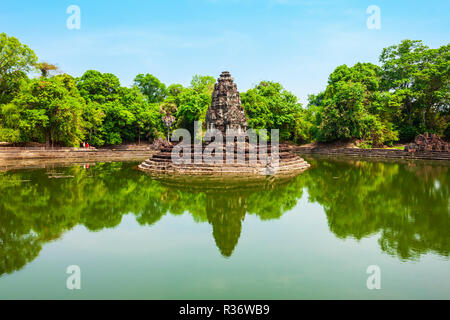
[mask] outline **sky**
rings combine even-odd
[[[0,0],[0,31],[17,38],[35,51],[40,60],[56,64],[63,72],[80,77],[87,69],[116,74],[124,86],[131,86],[136,75],[142,73],[151,73],[167,85],[178,83],[188,86],[193,75],[210,75],[217,78],[223,70],[230,71],[240,91],[245,91],[264,80],[280,82],[286,89],[297,95],[304,105],[309,95],[325,90],[329,74],[339,65],[346,64],[350,66],[358,62],[371,62],[377,64],[382,48],[397,44],[404,39],[423,40],[426,45],[433,48],[450,43],[450,1],[446,0],[263,0],[182,0],[176,1],[132,0],[122,1],[108,0],[8,1]],[[69,5],[77,5],[81,11],[80,29],[68,29],[67,21],[71,15],[66,12]],[[380,29],[368,29],[367,22],[371,15],[366,11],[372,4],[380,9]]]

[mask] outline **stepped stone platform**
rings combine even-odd
[[[210,163],[203,160],[199,163],[194,162],[196,154],[193,144],[191,147],[191,162],[178,164],[172,161],[172,151],[173,147],[165,147],[138,166],[140,170],[157,174],[179,174],[193,176],[197,175],[206,176],[259,176],[263,177],[267,175],[295,175],[304,171],[310,167],[306,161],[294,153],[292,153],[287,145],[279,145],[279,162],[277,166],[269,162],[258,160],[254,163],[250,163],[249,151],[248,144],[245,150],[245,160],[242,164],[237,161],[236,148],[234,154],[235,158],[233,163],[227,163],[226,158],[226,151],[224,146],[223,155],[224,159],[223,163]],[[267,154],[270,159],[271,156],[271,148],[269,144],[267,148]],[[202,155],[204,150],[206,146],[202,146]],[[196,156],[201,156],[199,151]]]

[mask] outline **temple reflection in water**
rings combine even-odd
[[[118,226],[125,214],[134,213],[137,223],[149,229],[167,214],[180,215],[188,211],[197,223],[208,223],[212,225],[212,235],[221,254],[228,259],[239,247],[239,239],[245,230],[243,223],[247,214],[257,215],[261,220],[279,219],[285,212],[292,211],[304,194],[310,203],[319,203],[327,217],[329,229],[336,237],[360,239],[377,234],[379,246],[386,253],[403,260],[417,260],[424,254],[431,253],[448,258],[450,251],[449,195],[450,177],[447,166],[430,163],[384,163],[380,162],[315,160],[311,159],[313,169],[296,177],[279,180],[271,178],[255,181],[217,181],[193,180],[179,181],[165,178],[153,179],[134,169],[131,164],[113,163],[99,164],[87,170],[80,166],[65,168],[30,170],[0,173],[0,186],[2,198],[0,205],[0,276],[20,269],[38,257],[43,246],[50,241],[58,239],[66,232],[81,224],[93,232]],[[48,179],[55,171],[61,176],[73,177],[66,179]]]

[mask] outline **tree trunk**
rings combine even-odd
[[[138,142],[139,147],[140,145],[141,131],[141,127],[139,125],[139,129]]]
[[[412,107],[411,102],[408,97],[406,103],[407,106],[408,118],[408,123],[411,128],[412,126]]]
[[[50,147],[50,135],[47,131],[46,138],[46,149],[49,149]]]

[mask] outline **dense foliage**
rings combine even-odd
[[[55,65],[45,62],[39,62],[34,52],[15,38],[2,33],[0,37],[0,141],[17,143],[36,142],[64,146],[78,146],[83,140],[94,146],[113,145],[129,142],[151,141],[156,138],[163,137],[174,128],[184,128],[193,131],[193,123],[197,120],[204,121],[216,80],[210,76],[195,75],[187,89],[179,84],[166,85],[150,73],[137,75],[131,88],[121,86],[119,79],[115,75],[92,70],[86,71],[79,79],[66,75],[51,75],[59,69]],[[280,129],[280,139],[300,143],[319,141],[328,142],[360,139],[362,146],[375,147],[392,144],[397,141],[411,141],[417,134],[429,132],[450,138],[449,77],[450,69],[449,44],[432,50],[419,41],[404,40],[400,44],[383,49],[380,58],[381,66],[368,63],[358,63],[351,67],[344,65],[338,67],[331,73],[326,90],[315,95],[311,95],[307,106],[303,107],[294,94],[284,89],[281,84],[265,80],[240,95],[247,116],[249,127],[256,129]],[[29,74],[34,71],[41,76],[29,79]]]
[[[446,45],[436,49],[430,49],[419,41],[404,40],[400,44],[383,49],[380,59],[381,67],[376,66],[369,63],[359,63],[350,68],[345,65],[339,67],[330,75],[328,85],[324,92],[316,96],[311,97],[309,105],[315,112],[315,124],[317,128],[312,134],[312,138],[321,141],[327,141],[353,139],[362,139],[369,145],[376,146],[397,141],[411,141],[416,135],[426,132],[435,133],[449,138],[450,102],[450,55],[449,51],[450,45]]]
[[[85,107],[85,100],[80,96],[73,78],[67,75],[61,75],[49,78],[32,79],[22,86],[21,90],[10,104],[2,105],[1,111],[4,116],[5,123],[10,129],[14,130],[14,134],[11,140],[22,141],[46,141],[47,145],[56,143],[66,145],[77,146],[84,138],[82,114]]]
[[[263,81],[254,88],[242,94],[242,103],[247,114],[249,127],[256,129],[280,129],[280,139],[285,140],[296,140],[296,134],[297,120],[302,117],[303,110],[295,95],[283,89],[282,85],[278,83]]]
[[[345,65],[339,67],[330,75],[328,85],[318,104],[320,112],[320,120],[317,121],[318,129],[315,135],[319,141],[348,140],[354,138],[361,139],[373,145],[380,146],[387,142],[392,142],[398,140],[398,135],[392,126],[390,110],[388,106],[389,97],[384,93],[379,91],[380,87],[381,77],[380,79],[381,70],[378,66],[368,63],[359,63],[350,68]]]

